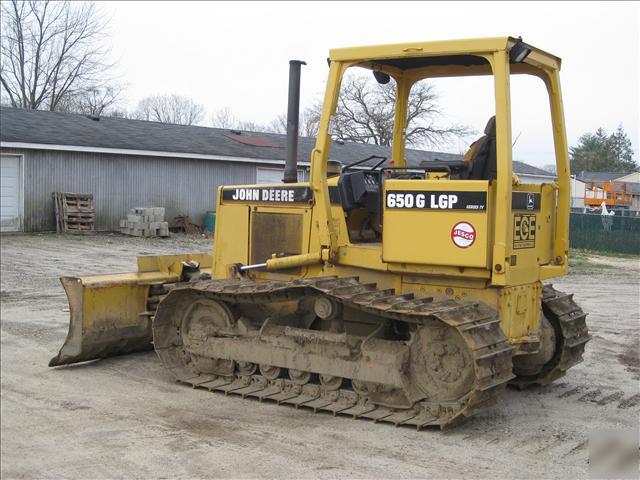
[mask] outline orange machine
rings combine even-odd
[[[606,181],[590,181],[585,188],[584,201],[585,206],[597,208],[601,207],[603,201],[607,207],[629,207],[632,205],[633,195],[640,193],[634,189],[634,185],[628,182]]]

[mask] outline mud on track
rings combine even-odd
[[[587,440],[592,429],[636,427],[640,409],[640,344],[640,265],[637,259],[621,259],[581,254],[571,275],[553,283],[558,289],[573,292],[578,303],[590,314],[587,320],[594,339],[587,345],[585,360],[553,385],[521,392],[508,389],[497,405],[453,430],[442,432],[435,430],[421,431],[347,419],[196,390],[173,383],[153,352],[55,369],[46,366],[66,336],[68,314],[59,276],[134,270],[136,255],[210,250],[210,239],[179,236],[167,240],[135,238],[104,234],[80,237],[48,235],[3,236],[1,240],[1,478],[110,478],[287,477],[324,478],[479,477],[562,478],[588,477]]]

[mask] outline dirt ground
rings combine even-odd
[[[1,246],[1,478],[224,478],[228,477],[329,478],[343,477],[366,478],[451,477],[480,478],[587,478],[589,433],[600,428],[636,428],[640,411],[639,308],[640,262],[636,259],[575,255],[573,273],[553,283],[561,290],[574,292],[577,301],[589,314],[588,323],[594,339],[587,345],[585,361],[551,386],[520,392],[509,388],[497,405],[450,431],[422,431],[327,415],[196,390],[173,383],[153,352],[52,369],[46,366],[65,338],[69,313],[58,276],[134,270],[136,255],[210,250],[210,240],[184,237],[148,240],[106,234],[83,237],[44,235],[2,236]]]

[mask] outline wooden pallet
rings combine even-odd
[[[57,233],[86,233],[94,231],[95,212],[92,194],[80,193],[58,192],[52,192],[56,221],[56,229]]]

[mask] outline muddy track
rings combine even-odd
[[[586,323],[586,313],[573,301],[573,294],[566,294],[555,289],[550,285],[544,285],[543,290],[542,308],[545,315],[551,323],[555,331],[556,339],[556,354],[542,370],[539,374],[526,377],[520,376],[509,382],[518,388],[523,389],[533,385],[546,385],[564,376],[567,370],[582,361],[586,343],[591,339]]]
[[[374,284],[362,284],[355,278],[317,278],[280,282],[257,283],[239,280],[211,280],[176,286],[161,303],[154,321],[154,341],[157,352],[164,364],[179,381],[199,388],[263,400],[321,411],[401,425],[414,426],[418,429],[429,426],[448,427],[494,403],[512,377],[512,350],[500,328],[497,312],[483,303],[470,302],[460,303],[451,300],[435,302],[430,298],[414,298],[412,294],[398,295],[392,290],[378,290]],[[439,402],[419,401],[405,408],[391,408],[375,403],[369,395],[350,387],[353,382],[348,382],[347,388],[331,389],[321,383],[307,383],[302,385],[285,378],[268,379],[259,374],[243,374],[236,371],[234,375],[217,376],[198,371],[182,341],[179,316],[172,313],[171,301],[186,293],[197,293],[200,297],[230,304],[254,304],[301,299],[309,295],[323,295],[344,306],[420,328],[435,321],[454,329],[460,334],[472,358],[475,380],[470,391],[455,401]]]

